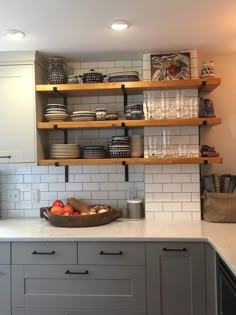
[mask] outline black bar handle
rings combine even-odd
[[[185,248],[177,249],[173,249],[164,247],[163,250],[163,251],[178,252],[186,252],[187,250],[187,248],[183,247]]]
[[[88,270],[87,270],[80,272],[73,272],[69,270],[68,270],[64,273],[67,274],[88,274]]]
[[[116,252],[108,252],[100,251],[100,253],[98,254],[103,255],[123,255],[123,252],[122,251]]]
[[[42,252],[34,251],[33,250],[32,255],[54,255],[55,253],[55,251],[47,252]]]
[[[10,155],[8,156],[0,156],[0,158],[9,158],[10,160],[11,156]]]

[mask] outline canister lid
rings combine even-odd
[[[127,203],[133,203],[134,204],[141,203],[144,201],[141,199],[130,199],[132,200],[127,200]]]

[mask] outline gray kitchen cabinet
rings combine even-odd
[[[123,311],[115,310],[83,310],[63,309],[32,309],[34,308],[18,309],[17,308],[12,310],[12,315],[146,315],[146,311],[132,310],[121,310]]]
[[[10,243],[6,242],[2,243],[0,243],[0,314],[3,315],[11,315],[11,286],[10,281],[11,277],[10,270],[11,272],[10,265]]]
[[[145,261],[145,242],[45,242],[12,242],[12,315],[36,315],[40,314],[49,315],[98,315],[146,315],[146,292]],[[40,254],[32,255],[35,250]],[[69,260],[73,263],[65,263]]]
[[[51,308],[100,309],[107,310],[111,309],[118,310],[145,310],[145,271],[143,266],[113,266],[75,265],[13,265],[12,268],[12,301],[13,307],[34,308]]]
[[[147,286],[147,315],[202,315],[206,314],[206,300],[205,277],[204,243],[168,242],[159,243],[155,242],[151,243],[148,243],[146,247],[146,264]]]
[[[214,249],[209,243],[205,243],[205,260],[206,280],[206,311],[207,315],[216,315],[217,313],[217,285],[216,264],[216,253]]]
[[[17,265],[26,264],[37,264],[35,265],[45,264],[49,265],[51,264],[55,265],[66,264],[77,264],[77,242],[12,242],[12,264],[19,264]]]

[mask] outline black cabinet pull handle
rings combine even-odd
[[[179,252],[186,252],[187,250],[187,248],[175,249],[168,248],[164,247],[163,250],[164,251]]]
[[[100,251],[100,253],[98,254],[103,255],[123,255],[123,252],[122,251],[116,252],[108,252]]]
[[[10,160],[11,156],[10,155],[8,156],[0,156],[0,158],[9,158]]]
[[[80,272],[72,272],[69,270],[68,270],[64,273],[67,274],[88,274],[88,270],[87,270]]]
[[[47,252],[42,252],[34,251],[33,250],[32,255],[54,255],[55,253],[55,251]]]

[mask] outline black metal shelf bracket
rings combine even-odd
[[[204,160],[204,164],[207,165],[208,164],[208,160]]]
[[[59,91],[58,90],[56,86],[53,87],[53,92],[57,94],[58,96],[63,97],[64,105],[68,106],[67,105],[67,98],[64,94]]]
[[[126,109],[126,107],[128,102],[126,89],[124,84],[121,84],[122,94],[123,92],[124,104],[124,113]]]
[[[53,127],[54,129],[58,129],[58,125],[54,124]]]
[[[122,122],[121,125],[124,129],[124,136],[128,136],[128,126],[127,128],[125,122]]]
[[[203,120],[202,125],[204,126],[208,125],[208,124],[207,120]]]
[[[59,164],[59,162],[55,162],[54,166],[55,164],[55,167],[61,166]]]
[[[65,165],[65,182],[68,182],[69,180],[69,166],[67,165]]]
[[[202,81],[200,89],[199,87],[199,92],[201,92],[202,88],[206,86],[207,84],[208,83],[204,80],[205,81]]]
[[[126,161],[122,161],[122,165],[124,165],[125,169],[125,181],[128,182],[129,180],[129,174],[128,169],[129,171],[128,167],[128,163],[127,165]]]

